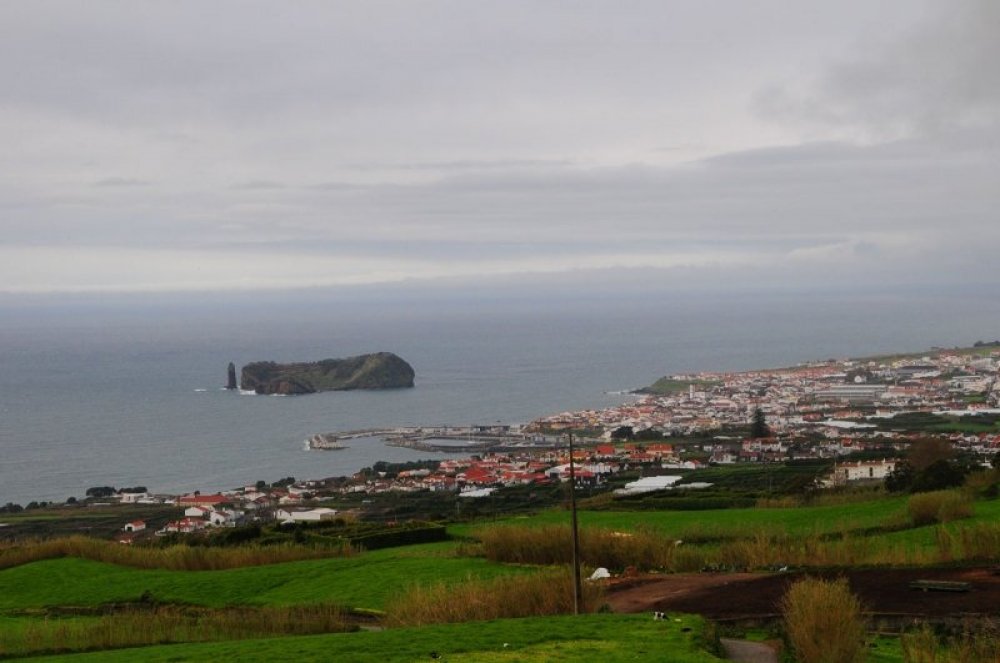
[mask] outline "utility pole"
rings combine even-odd
[[[579,543],[578,526],[575,493],[575,468],[574,457],[573,436],[570,432],[568,437],[569,443],[570,495],[570,503],[572,523],[572,557],[574,585],[573,590],[574,615],[580,615],[581,587],[581,576],[579,560]]]

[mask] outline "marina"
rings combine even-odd
[[[349,447],[345,446],[335,434],[331,433],[319,433],[312,436],[306,440],[306,445],[308,449],[315,450],[339,450],[348,449]]]
[[[344,440],[371,438],[380,438],[386,445],[434,452],[472,451],[476,452],[513,450],[531,448],[545,449],[557,447],[565,443],[564,437],[523,432],[520,425],[490,425],[376,428],[317,434],[307,440],[308,448],[319,450],[342,449]]]

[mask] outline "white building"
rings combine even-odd
[[[276,519],[282,522],[318,522],[324,520],[330,520],[334,518],[338,512],[334,509],[328,508],[315,508],[311,509],[278,509],[275,514]]]
[[[123,531],[132,533],[141,531],[146,529],[146,523],[141,520],[136,520],[126,524],[123,528]]]
[[[886,459],[875,461],[866,461],[844,462],[835,464],[832,474],[823,481],[825,486],[833,486],[844,485],[852,482],[884,480],[895,468],[897,461]]]
[[[148,492],[124,492],[119,494],[120,503],[139,503],[150,498]]]

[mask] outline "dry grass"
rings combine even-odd
[[[746,569],[756,569],[787,565],[799,567],[894,566],[917,566],[956,561],[988,561],[996,559],[996,551],[1000,549],[1000,523],[976,523],[963,526],[936,527],[934,545],[914,545],[904,540],[890,541],[880,536],[853,535],[844,530],[837,539],[821,534],[792,535],[767,527],[741,529],[735,538],[731,529],[693,528],[684,535],[682,543],[654,531],[625,533],[587,527],[581,531],[581,556],[584,564],[593,567],[603,566],[615,571],[631,566],[638,569],[677,572],[699,570],[706,567]],[[569,563],[571,552],[570,529],[566,526],[527,527],[500,525],[477,530],[478,544],[465,544],[464,553],[482,555],[493,561],[508,563],[550,565]],[[936,501],[938,511],[953,508],[950,500]]]
[[[0,643],[0,655],[19,655],[43,653],[98,650],[181,642],[214,641],[338,632],[353,630],[338,607],[327,605],[280,607],[229,608],[216,610],[167,606],[135,607],[94,618],[50,618],[28,621],[18,627],[7,627]]]
[[[1000,660],[1000,625],[990,620],[976,624],[967,624],[960,635],[942,639],[937,636],[932,628],[925,624],[919,629],[900,638],[904,663],[995,663]]]
[[[780,509],[801,507],[804,503],[803,499],[796,496],[782,496],[778,497],[763,497],[756,499],[755,508],[762,509],[768,509],[775,508]]]
[[[427,586],[413,585],[398,598],[388,604],[386,611],[386,624],[393,626],[415,626],[438,623],[447,623],[507,618],[569,614],[573,612],[573,579],[569,568],[545,573],[505,576],[487,580],[471,579],[459,584],[440,583]],[[603,593],[599,585],[584,581],[581,602],[581,612],[593,612],[599,607]]]
[[[947,562],[956,560],[965,561],[996,562],[1000,549],[1000,523],[978,523],[949,529],[940,527],[936,530],[937,561]]]
[[[932,524],[937,522],[944,523],[963,518],[967,518],[973,515],[973,502],[971,496],[960,490],[943,490],[914,494],[908,499],[907,508],[912,523],[916,526]]]
[[[860,602],[851,592],[846,580],[829,581],[807,578],[793,583],[781,602],[786,634],[798,662],[803,663],[858,663],[864,660],[866,651],[864,623],[862,619]]]
[[[229,548],[178,545],[165,548],[156,548],[124,545],[113,542],[79,536],[5,546],[0,549],[0,570],[37,561],[68,556],[145,569],[181,570],[185,571],[218,570],[321,558],[348,556],[355,552],[348,544],[339,548],[314,547],[286,544],[271,546],[245,546]]]
[[[632,566],[647,569],[671,569],[675,566],[677,543],[654,531],[644,530],[621,532],[604,529],[588,528],[580,531],[580,544],[581,560],[584,565],[619,570]],[[523,564],[554,565],[570,563],[572,551],[570,527],[562,525],[550,525],[542,527],[491,526],[477,531],[476,536],[480,540],[482,553],[492,561]]]
[[[818,493],[805,502],[810,506],[839,506],[864,503],[884,499],[886,494],[882,486],[876,487],[863,487],[844,489],[836,489],[832,491]]]

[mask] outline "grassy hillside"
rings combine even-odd
[[[763,509],[729,509],[694,511],[580,511],[579,516],[581,525],[626,530],[648,528],[679,538],[691,532],[706,530],[739,534],[755,529],[797,534],[831,532],[846,528],[854,529],[878,526],[888,515],[904,509],[906,497],[891,497],[854,504],[827,506]],[[568,521],[568,514],[562,510],[551,510],[532,516],[516,517],[499,522],[520,525],[548,525]],[[453,531],[458,534],[467,534],[474,530],[474,526],[453,526]]]
[[[694,511],[579,511],[579,521],[583,527],[598,527],[631,531],[641,528],[650,529],[679,538],[692,533],[699,534],[716,532],[720,534],[747,535],[755,530],[794,535],[819,534],[875,528],[884,524],[886,520],[904,512],[907,500],[907,496],[893,496],[851,504],[827,506],[776,508],[729,509]],[[550,510],[531,516],[515,517],[499,521],[500,524],[523,525],[547,525],[568,522],[568,513],[563,510]],[[975,503],[975,515],[964,523],[983,522],[996,522],[1000,517],[1000,500],[982,500]],[[456,535],[470,535],[478,526],[471,524],[454,526],[450,530]]]
[[[688,616],[653,622],[648,615],[605,615],[516,619],[369,632],[230,642],[160,646],[85,654],[33,659],[38,661],[105,662],[144,660],[148,662],[207,660],[232,661],[264,661],[283,660],[310,661],[395,662],[439,659],[450,661],[504,662],[559,661],[671,661],[677,663],[708,663],[719,659],[699,649],[696,640],[701,632],[702,620]]]
[[[533,516],[449,528],[453,535],[484,538],[407,546],[340,557],[251,566],[215,571],[176,571],[127,567],[73,557],[46,559],[0,570],[0,654],[122,646],[126,639],[111,637],[102,645],[102,628],[159,628],[158,619],[171,637],[152,637],[141,641],[187,643],[102,651],[42,660],[269,660],[292,657],[299,660],[405,661],[430,659],[432,651],[450,661],[642,660],[717,661],[696,646],[702,623],[696,618],[662,622],[643,616],[598,615],[498,620],[416,628],[390,628],[380,632],[331,633],[357,625],[349,620],[305,630],[212,631],[207,638],[188,634],[168,623],[194,619],[244,621],[248,611],[262,620],[289,619],[295,626],[310,618],[323,621],[325,607],[391,611],[388,625],[434,621],[395,619],[400,597],[422,595],[409,589],[447,583],[447,600],[431,592],[430,606],[505,606],[528,602],[526,585],[499,601],[498,586],[530,577],[530,586],[552,595],[551,572],[544,567],[508,564],[486,559],[529,562],[495,555],[485,534],[495,526],[493,538],[511,547],[518,538],[538,538],[536,545],[568,550],[568,512],[552,510]],[[704,566],[757,569],[785,563],[795,566],[842,566],[880,564],[937,564],[965,560],[995,564],[1000,537],[1000,500],[978,500],[972,518],[917,527],[907,523],[907,497],[892,496],[836,505],[696,511],[585,511],[580,514],[585,563],[613,568],[697,570]],[[54,630],[89,627],[92,639],[59,640]],[[616,562],[611,562],[592,540],[600,531]],[[483,619],[462,612],[459,619]],[[288,637],[286,633],[325,633]]]
[[[662,377],[649,386],[638,390],[637,393],[660,395],[667,395],[683,393],[688,391],[692,385],[698,390],[702,390],[720,385],[722,383],[717,381],[696,379],[688,380],[679,380],[669,377]]]
[[[146,591],[157,601],[212,606],[247,604],[286,605],[325,602],[356,608],[381,609],[388,598],[410,584],[463,580],[469,577],[485,578],[524,569],[494,564],[480,558],[459,557],[443,554],[448,549],[436,544],[376,551],[349,558],[338,558],[215,571],[190,572],[135,569],[72,558],[47,560],[0,571],[0,611],[60,605],[84,606],[113,602],[137,601]]]

